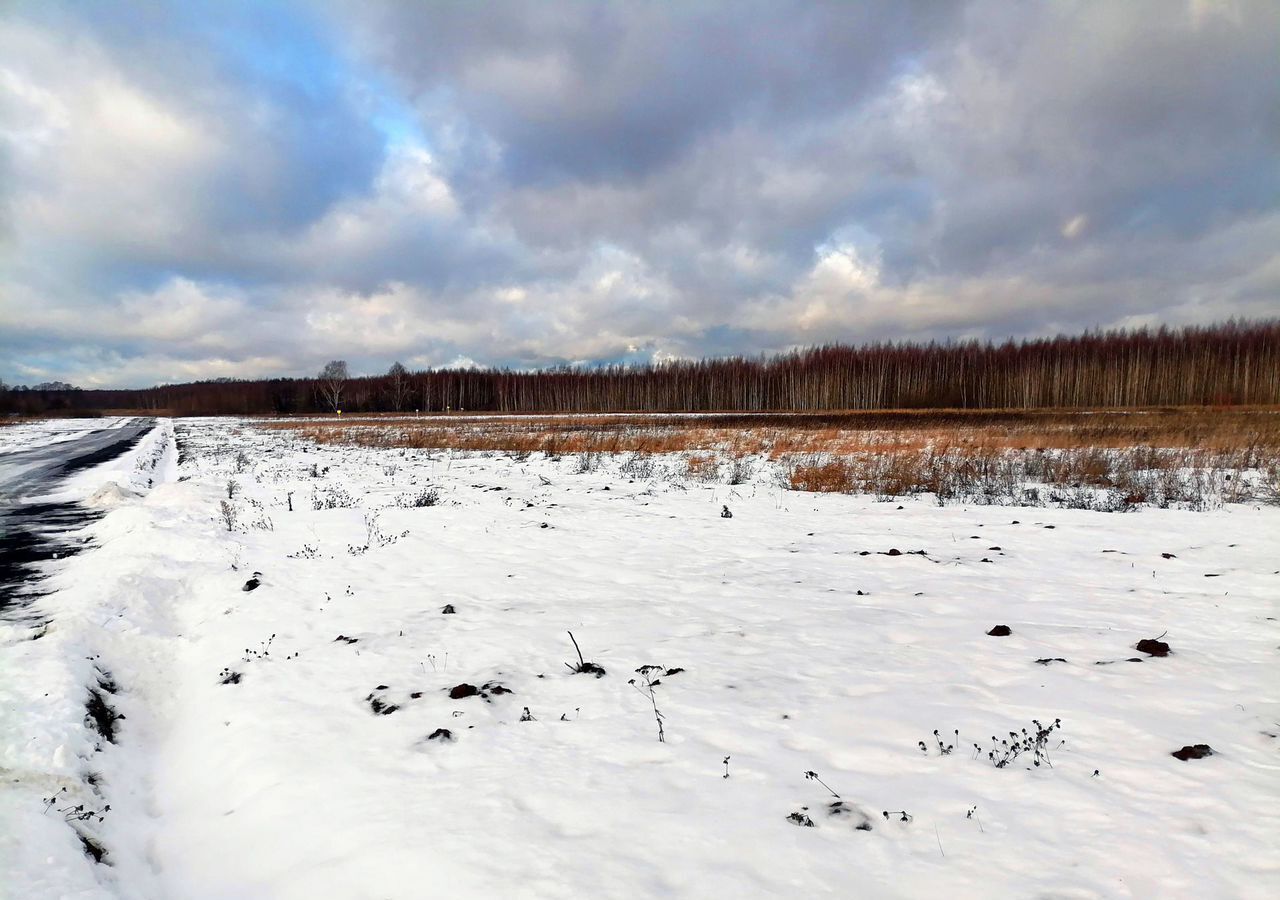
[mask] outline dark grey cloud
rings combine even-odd
[[[832,340],[1028,335],[1100,325],[1182,323],[1280,314],[1280,6],[1246,0],[1053,4],[897,2],[262,4],[21,4],[0,16],[0,378],[128,384],[204,375],[302,373],[333,354],[377,370],[396,358],[420,366],[470,360],[522,366],[767,351]]]
[[[904,2],[872,4],[747,0],[735,3],[582,3],[411,4],[377,2],[360,6],[354,22],[371,56],[387,67],[428,115],[443,105],[501,145],[504,171],[512,181],[607,180],[640,176],[681,157],[702,135],[751,120],[782,128],[858,104],[875,91],[877,84],[925,51],[955,21],[960,5],[946,2]]]

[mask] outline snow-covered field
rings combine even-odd
[[[75,489],[115,506],[93,529],[100,548],[70,560],[52,577],[41,638],[0,624],[0,868],[4,897],[277,898],[563,897],[1272,897],[1280,894],[1279,509],[1234,505],[1207,512],[1145,509],[1130,513],[958,506],[782,490],[767,476],[734,486],[685,480],[680,459],[638,478],[615,457],[584,473],[576,459],[319,447],[229,420],[178,421],[182,464],[163,430],[151,443],[155,488],[130,480],[139,498],[97,489],[138,469],[131,459],[81,476]],[[1044,763],[1030,750],[998,768],[987,754],[1042,722]],[[100,722],[121,714],[110,742],[84,716],[91,686]],[[1162,636],[1171,655],[1148,657],[1135,643]],[[1172,751],[1207,743],[1214,755],[1182,762]],[[604,677],[581,672],[569,631]],[[86,857],[80,835],[105,851],[104,866]]]

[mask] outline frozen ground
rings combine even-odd
[[[0,625],[0,867],[12,897],[299,898],[762,896],[1272,897],[1280,893],[1280,701],[1277,676],[1280,510],[1237,505],[1206,513],[1148,509],[1126,514],[992,507],[968,508],[783,491],[764,478],[734,487],[686,481],[661,466],[634,481],[614,458],[585,473],[576,459],[319,448],[227,421],[178,422],[181,466],[163,431],[151,442],[153,488],[133,478],[129,460],[76,484],[112,511],[93,527],[100,548],[66,562],[41,605],[50,622],[40,637]],[[1041,767],[1027,754],[998,769],[986,753],[1033,721],[1054,722]],[[606,675],[572,674],[569,632]],[[119,713],[112,743],[85,719],[91,685],[100,723]],[[1151,658],[1134,644],[1163,635],[1173,653]],[[1181,762],[1170,752],[1203,742],[1215,755]],[[653,699],[628,682],[653,664]],[[102,866],[85,856],[80,835],[106,851]],[[129,492],[98,491],[105,479],[128,481]],[[489,695],[450,698],[465,683]],[[411,505],[434,487],[436,505]],[[955,751],[940,755],[933,730]]]

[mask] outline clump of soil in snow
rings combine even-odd
[[[996,625],[985,633],[988,635],[1002,637],[1011,635],[1012,631],[1010,627],[1006,625]]]
[[[90,857],[97,863],[111,865],[106,860],[107,852],[104,846],[99,842],[93,838],[81,832],[77,831],[77,835],[80,841],[85,854]]]
[[[1167,656],[1170,652],[1170,645],[1158,639],[1143,639],[1137,643],[1136,647],[1139,651],[1147,653],[1152,656],[1162,657]]]
[[[1201,759],[1215,754],[1210,746],[1206,744],[1198,744],[1194,745],[1187,745],[1174,752],[1170,755],[1180,760],[1185,761],[1193,759]]]
[[[498,695],[514,693],[510,689],[497,682],[488,682],[479,688],[469,683],[461,683],[450,689],[449,694],[450,698],[455,700],[477,695],[486,700],[489,695]]]
[[[856,808],[842,799],[837,799],[828,805],[828,815],[834,817],[851,817],[856,820],[855,830],[864,831],[869,831],[873,830],[870,817],[865,812]]]
[[[398,705],[388,704],[371,694],[367,699],[373,712],[379,715],[389,715],[399,709]]]
[[[89,689],[89,698],[85,706],[86,713],[85,724],[95,730],[102,738],[111,743],[115,743],[116,733],[116,722],[126,717],[118,712],[106,701],[106,695],[116,693],[117,687],[109,675],[101,672],[98,687]]]
[[[388,690],[389,686],[384,684],[380,684],[365,698],[374,714],[383,715],[389,715],[399,709],[399,706],[385,702],[381,697],[377,696],[378,692]]]

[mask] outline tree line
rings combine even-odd
[[[741,357],[632,366],[570,367],[530,371],[486,368],[410,371],[397,362],[382,376],[351,377],[344,361],[332,360],[316,377],[209,381],[132,390],[34,391],[0,394],[0,409],[27,414],[105,410],[134,410],[176,415],[300,414],[341,411],[639,412],[784,411],[946,408],[975,409],[1095,408],[1280,404],[1280,319],[1169,329],[1118,330],[998,343],[973,341],[938,343],[883,342],[859,346],[831,345],[760,358]]]

